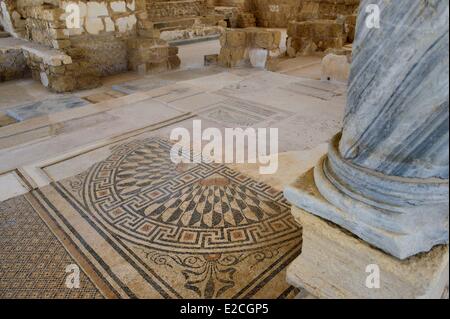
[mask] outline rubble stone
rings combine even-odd
[[[16,46],[13,38],[9,38],[7,42],[11,42],[11,45],[7,47],[0,47],[0,82],[27,77],[30,73],[28,66],[27,68],[25,57],[21,48]]]
[[[221,50],[218,59],[218,63],[225,67],[237,67],[247,65],[260,68],[267,68],[272,58],[278,54],[281,37],[281,32],[274,30],[256,28],[247,28],[245,29],[227,29],[220,39],[221,45]]]
[[[330,48],[337,49],[341,48],[347,43],[353,42],[356,22],[356,15],[359,5],[359,0],[305,0],[300,7],[296,20],[289,22],[287,32],[288,36],[287,45],[287,51],[289,56],[294,57],[298,55],[304,55],[313,53],[315,51],[325,51]]]

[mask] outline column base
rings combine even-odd
[[[303,239],[302,254],[288,267],[287,278],[288,282],[294,286],[305,289],[311,294],[319,298],[441,298],[448,283],[449,271],[449,252],[448,245],[437,246],[427,253],[422,253],[404,260],[400,260],[374,247],[338,225],[311,214],[300,208],[293,206],[292,213],[303,229]],[[313,171],[311,170],[302,177],[301,190],[311,205],[327,207],[331,205],[321,196],[314,182]],[[377,265],[380,273],[379,288],[368,288],[365,283],[370,273],[366,272],[368,265]],[[369,282],[369,286],[373,286],[377,282]]]
[[[307,211],[341,226],[367,242],[400,259],[404,259],[422,252],[427,252],[437,245],[444,245],[449,243],[448,230],[448,181],[409,179],[385,175],[358,167],[349,163],[341,158],[338,151],[339,134],[330,143],[328,154],[321,159],[313,170],[298,179],[295,184],[286,188],[284,192],[285,196],[290,203]]]

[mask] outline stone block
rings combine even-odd
[[[70,40],[53,40],[51,41],[53,49],[57,49],[59,50],[64,49],[70,46],[71,44]]]
[[[131,11],[135,11],[137,6],[136,5],[136,0],[126,0],[127,8]]]
[[[24,78],[30,76],[30,71],[26,63],[26,59],[23,51],[19,48],[11,47],[6,48],[0,48],[0,82]]]
[[[127,8],[126,3],[124,0],[120,1],[116,1],[110,2],[110,6],[113,12],[123,13],[127,12]]]
[[[106,2],[102,1],[103,2],[91,1],[87,3],[87,17],[90,18],[96,18],[109,15],[109,13]]]
[[[310,51],[313,48],[318,51],[325,51],[330,48],[341,48],[344,46],[347,36],[344,29],[344,24],[331,20],[319,20],[315,21],[295,22],[289,23],[287,48],[288,52],[291,52],[290,56],[294,56],[298,53],[303,55],[314,53]]]
[[[347,82],[350,74],[350,63],[348,57],[345,55],[328,54],[322,59],[321,68],[321,79],[324,80],[344,82]]]
[[[221,51],[217,62],[224,67],[251,66],[261,68],[266,68],[270,59],[276,57],[279,50],[281,35],[279,31],[261,29],[259,28],[248,28],[244,29],[227,29],[221,39]]]
[[[287,31],[288,39],[296,39],[287,46],[288,56],[293,57],[299,55],[313,54],[315,50],[320,51],[325,51],[330,48],[340,48],[347,42],[353,42],[354,38],[356,21],[356,12],[359,5],[359,0],[351,0],[347,1],[335,0],[304,0],[299,13],[295,21],[289,21]]]
[[[145,69],[145,72],[158,72],[178,67],[181,62],[177,56],[178,48],[176,47],[170,47],[164,40],[156,39],[143,38],[137,37],[139,38],[133,38],[128,40],[128,68],[131,70],[140,72]]]
[[[257,31],[255,35],[255,44],[254,42],[255,47],[260,48],[266,49],[270,49],[274,48],[274,38],[272,33],[271,32]]]
[[[44,80],[42,74],[41,79],[41,83],[45,86],[49,88],[51,90],[58,93],[71,92],[76,90],[77,86],[77,82],[75,78],[69,75],[65,76],[57,76],[55,75],[49,76]]]
[[[226,45],[230,47],[236,47],[234,48],[241,47],[246,47],[247,35],[245,31],[236,30],[232,30],[234,31],[226,32]]]
[[[94,74],[84,74],[82,75],[77,77],[76,80],[76,89],[78,90],[83,89],[83,90],[96,88],[100,86],[101,82],[98,76]]]
[[[50,37],[55,40],[61,40],[68,39],[68,34],[66,30],[67,29],[61,29],[49,28],[48,31]]]
[[[299,9],[304,0],[300,1],[296,0],[280,0],[276,1],[270,0],[252,0],[251,3],[254,14],[258,22],[258,26],[264,27],[275,28],[285,28],[288,22],[295,19]]]
[[[115,23],[118,31],[121,33],[125,33],[134,29],[137,23],[137,19],[135,15],[128,15],[130,16],[121,17],[117,19],[116,19]]]
[[[228,26],[227,22],[222,20],[223,21],[220,21],[216,24],[220,27],[225,28]]]
[[[218,61],[221,66],[233,68],[234,67],[241,66],[245,64],[245,56],[247,51],[244,47],[236,48],[231,48],[223,47],[221,49]]]
[[[291,211],[297,222],[302,225],[303,233],[302,253],[289,267],[287,273],[287,281],[293,286],[306,289],[309,293],[318,298],[343,299],[403,299],[422,298],[436,299],[441,298],[448,284],[449,268],[449,254],[448,245],[435,247],[430,252],[417,255],[401,261],[375,248],[338,226],[294,206]]]
[[[159,38],[160,36],[160,31],[156,29],[138,29],[138,35],[139,37],[148,38]]]
[[[237,17],[237,27],[240,28],[256,27],[256,21],[255,16],[251,13],[245,12],[241,12],[243,13],[239,13]]]

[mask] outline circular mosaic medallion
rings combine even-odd
[[[170,158],[171,144],[159,139],[151,139],[140,141],[134,141],[116,148],[111,156],[91,169],[84,182],[83,195],[84,201],[90,212],[114,234],[131,242],[149,247],[172,251],[211,253],[249,250],[297,239],[300,235],[300,229],[291,216],[289,207],[284,201],[281,193],[264,184],[259,183],[222,165],[190,164],[174,164]]]

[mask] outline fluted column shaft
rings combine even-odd
[[[449,175],[449,26],[449,2],[440,0],[362,0],[361,11],[369,4],[377,4],[380,9],[380,28],[367,28],[364,13],[360,14],[354,48],[352,68],[349,82],[348,99],[343,132],[339,148],[341,156],[352,163],[387,175],[414,178],[433,178],[448,179]]]

